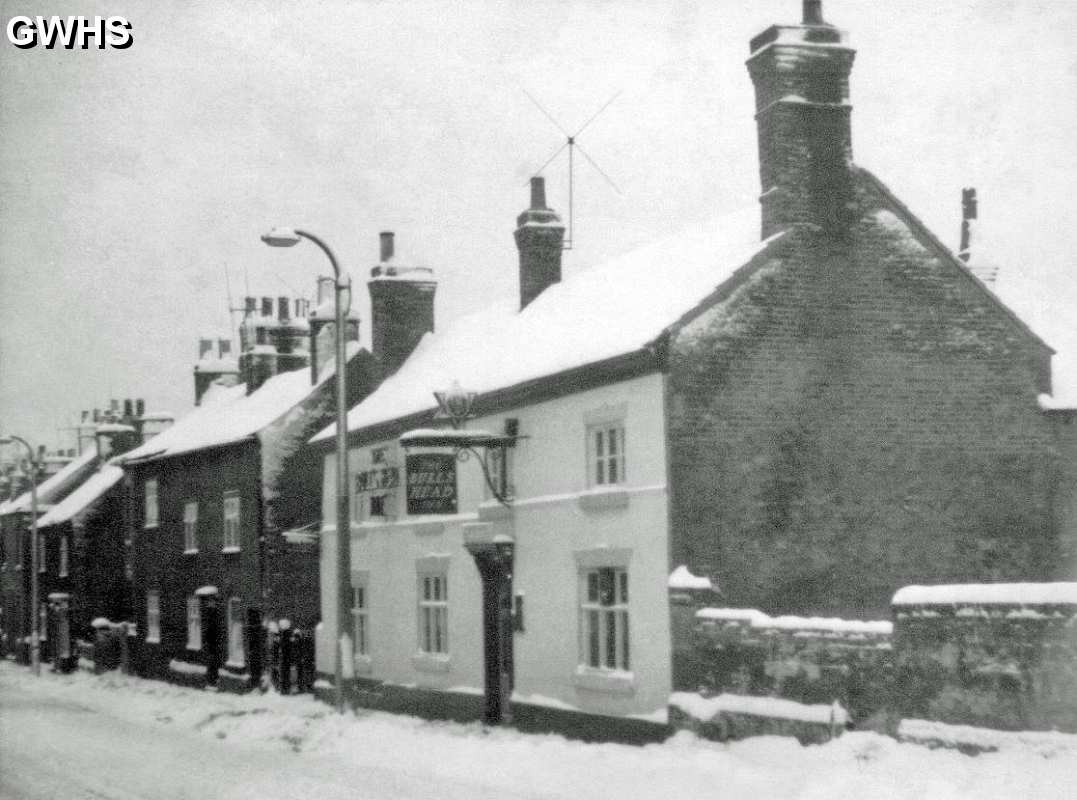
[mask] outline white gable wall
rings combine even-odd
[[[369,613],[369,659],[358,659],[359,674],[394,683],[450,690],[482,690],[483,683],[481,588],[477,567],[463,544],[466,533],[481,528],[515,537],[514,593],[524,595],[524,630],[514,635],[517,698],[611,715],[646,714],[665,707],[670,690],[669,615],[666,583],[669,570],[662,375],[652,374],[468,422],[470,428],[502,432],[505,418],[517,418],[522,438],[512,454],[515,498],[509,511],[486,497],[481,471],[474,459],[457,464],[458,514],[449,517],[407,516],[402,485],[387,498],[388,517],[352,523],[352,570],[365,583]],[[588,567],[625,567],[629,573],[629,674],[581,666],[580,615],[581,572]],[[449,583],[449,657],[418,656],[418,569],[444,565]],[[335,637],[335,571],[333,562],[335,467],[332,451],[326,457],[323,508],[322,588],[323,633],[319,640],[318,670],[333,673],[330,643]],[[627,480],[611,490],[589,488],[588,425],[607,422],[624,423]],[[404,483],[404,454],[395,441],[350,450],[352,472],[372,470],[371,451],[382,447]]]

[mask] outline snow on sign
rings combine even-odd
[[[407,514],[412,515],[437,514],[455,514],[457,510],[456,481],[456,458],[454,454],[438,453],[408,454],[406,461],[407,501]]]

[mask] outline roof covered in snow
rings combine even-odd
[[[91,505],[123,478],[123,469],[113,465],[106,465],[65,498],[51,507],[49,511],[38,520],[39,527],[54,525],[68,521]]]
[[[458,319],[437,333],[427,334],[401,368],[348,414],[348,426],[351,432],[436,408],[433,393],[459,381],[467,390],[482,394],[642,350],[709,295],[768,244],[759,240],[759,208],[755,207],[689,228],[575,275],[548,288],[521,311],[517,295],[494,302],[481,311]],[[333,436],[333,424],[314,436],[314,442]]]
[[[950,585],[920,586],[916,585],[903,587],[892,598],[892,605],[941,605],[964,604],[974,605],[995,604],[1018,605],[1044,605],[1077,604],[1077,582],[1047,582],[1037,583],[954,584]]]
[[[316,388],[311,382],[311,373],[308,367],[275,375],[250,395],[246,394],[246,383],[224,388],[215,393],[211,401],[198,407],[151,440],[123,455],[120,460],[127,462],[169,457],[204,449],[232,444],[252,437],[305,399]],[[318,386],[335,372],[330,366],[319,375]]]
[[[92,468],[97,455],[96,446],[91,446],[59,471],[37,486],[37,497],[39,508],[45,505],[54,503],[82,481]],[[13,500],[0,504],[0,514],[31,511],[31,493],[27,491]]]

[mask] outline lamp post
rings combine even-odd
[[[0,445],[18,443],[27,449],[30,467],[31,505],[31,572],[30,607],[31,635],[30,650],[32,671],[35,676],[40,676],[40,639],[38,607],[39,579],[39,553],[37,520],[38,516],[36,463],[33,449],[27,441],[19,436],[10,435],[0,439]]]
[[[338,711],[344,713],[343,673],[343,646],[345,623],[350,610],[347,588],[350,584],[350,553],[348,548],[349,518],[347,444],[347,404],[345,367],[346,359],[345,314],[343,293],[351,287],[343,282],[338,262],[328,245],[315,235],[299,229],[275,228],[260,238],[268,245],[275,247],[292,247],[305,237],[321,249],[329,259],[334,273],[335,289],[335,306],[336,422],[336,535],[335,558],[337,566],[337,634],[335,645],[335,698]]]

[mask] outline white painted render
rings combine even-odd
[[[671,688],[668,588],[668,531],[662,375],[652,374],[471,421],[469,428],[503,431],[505,418],[518,418],[520,439],[511,458],[515,498],[509,510],[487,497],[480,468],[473,459],[457,465],[459,513],[451,516],[406,516],[403,485],[389,499],[386,518],[351,525],[351,570],[365,581],[369,614],[369,659],[358,659],[359,674],[399,684],[465,691],[483,687],[481,587],[478,571],[464,544],[465,537],[507,534],[516,540],[513,592],[524,595],[524,631],[514,634],[516,697],[600,714],[641,715],[665,708]],[[626,566],[629,574],[629,617],[630,673],[581,668],[580,609],[581,569],[587,566]],[[449,583],[449,658],[418,657],[418,565],[445,564]],[[332,646],[336,631],[334,548],[335,460],[332,451],[325,458],[321,576],[323,625],[318,638],[317,663],[320,672],[333,673]],[[622,421],[625,429],[626,482],[610,489],[588,487],[587,426],[604,421]],[[350,470],[371,470],[372,451],[382,447],[404,481],[404,452],[394,440],[349,450]]]

